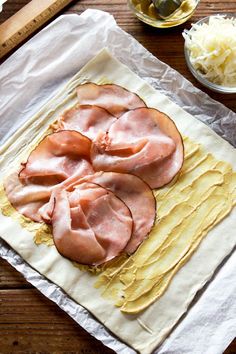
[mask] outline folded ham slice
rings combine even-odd
[[[154,196],[149,186],[139,178],[133,175],[111,172],[99,172],[85,177],[78,182],[81,183],[85,181],[96,183],[112,192],[126,204],[130,210],[134,222],[132,236],[125,248],[126,253],[133,253],[139,245],[148,235],[154,223],[156,211],[156,204]]]
[[[5,180],[4,185],[5,189],[8,199],[15,209],[16,209],[23,215],[29,218],[34,221],[38,222],[42,222],[41,216],[39,212],[40,208],[44,206],[48,201],[50,197],[53,186],[49,186],[34,184],[28,183],[30,184],[25,185],[19,180],[17,172],[14,172]]]
[[[44,211],[44,207],[49,201],[54,189],[64,189],[74,181],[84,176],[94,172],[91,164],[89,160],[89,155],[91,144],[90,140],[77,132],[71,131],[62,131],[46,136],[31,153],[26,163],[25,162],[18,176],[17,172],[13,174],[5,180],[4,185],[6,193],[10,202],[20,213],[34,221],[39,222],[45,221],[50,223],[50,217]]]
[[[94,172],[91,165],[86,160],[82,160],[80,164],[78,164],[78,169],[69,177],[62,182],[54,186],[55,187],[51,190],[51,194],[50,197],[47,202],[43,205],[42,205],[38,211],[39,215],[40,215],[42,220],[47,223],[51,224],[52,212],[53,212],[55,195],[59,190],[65,190],[73,187],[73,185],[77,184],[77,181],[88,174],[93,174]]]
[[[83,264],[94,265],[98,265],[108,261],[117,256],[122,252],[130,238],[132,233],[132,218],[128,207],[118,198],[114,194],[95,184],[91,183],[83,183],[70,192],[63,190],[55,194],[55,204],[52,217],[53,235],[55,245],[58,251],[64,256],[72,260]]]
[[[76,106],[64,112],[56,124],[54,124],[54,129],[59,130],[73,130],[78,131],[92,140],[96,137],[98,132],[102,131],[106,132],[114,121],[117,119],[111,114],[103,108],[93,105],[76,105]]]
[[[87,172],[93,171],[89,161],[90,157],[90,153],[91,143],[90,139],[75,131],[60,131],[49,135],[44,138],[30,154],[26,163],[22,164],[23,167],[19,174],[20,180],[27,184],[28,182],[39,183],[43,185],[55,185],[61,182],[75,174],[80,175],[84,175],[84,172],[89,171]]]
[[[91,154],[91,158],[93,166],[96,171],[113,171],[125,173],[130,173],[141,177],[152,188],[158,188],[170,182],[180,169],[183,163],[183,145],[181,136],[174,122],[165,114],[155,109],[149,108],[138,108],[124,114],[112,125],[107,133],[100,133],[93,142]]]
[[[132,109],[140,107],[146,107],[144,101],[136,94],[131,92],[120,86],[113,84],[98,85],[94,83],[87,83],[77,87],[77,93],[79,104],[84,105],[95,105],[104,108],[114,116],[118,118],[124,113]]]

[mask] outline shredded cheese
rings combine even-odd
[[[236,18],[225,18],[225,16],[219,15],[211,16],[208,23],[196,24],[193,25],[191,30],[184,30],[183,35],[186,47],[188,49],[190,62],[197,71],[204,75],[207,80],[219,85],[232,87],[236,86]]]

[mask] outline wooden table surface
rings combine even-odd
[[[0,259],[0,354],[16,353],[67,354],[106,354],[114,353],[92,337],[53,303],[46,298],[25,281],[23,277],[4,261]],[[189,72],[186,66],[183,53],[183,39],[181,34],[184,28],[189,28],[191,23],[207,15],[223,12],[236,12],[236,4],[235,0],[224,2],[220,0],[202,0],[191,20],[181,26],[166,30],[160,30],[152,28],[142,23],[134,17],[128,8],[125,0],[102,0],[96,1],[90,0],[72,1],[72,3],[61,13],[80,13],[88,8],[96,8],[109,12],[114,15],[118,25],[133,36],[152,53],[161,60],[177,70],[195,85],[217,100],[236,112],[236,95],[224,95],[211,92],[201,86],[196,81]],[[0,15],[0,24],[30,1],[22,0],[8,0],[4,6],[4,10]],[[225,353],[236,354],[236,340],[228,348]]]

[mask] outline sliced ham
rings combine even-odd
[[[156,204],[154,196],[149,186],[139,178],[130,174],[124,174],[112,172],[99,172],[92,175],[84,177],[80,182],[81,184],[85,181],[96,183],[112,192],[126,204],[130,210],[133,220],[133,231],[132,236],[124,250],[129,253],[133,253],[144,239],[147,237],[153,225],[155,220]]]
[[[79,104],[84,105],[95,105],[104,108],[114,116],[118,118],[124,113],[130,110],[140,107],[146,107],[144,101],[136,94],[131,92],[120,86],[113,84],[98,85],[94,83],[87,83],[77,87],[77,93]]]
[[[59,190],[65,190],[73,186],[79,180],[84,176],[88,174],[93,174],[94,172],[91,165],[87,162],[89,161],[82,160],[80,164],[78,164],[78,168],[73,175],[69,177],[62,182],[54,186],[54,187],[51,192],[50,198],[48,200],[45,204],[41,206],[38,212],[41,217],[41,219],[47,223],[51,224],[52,212],[53,212],[55,195]]]
[[[20,213],[34,221],[52,223],[54,243],[59,253],[73,261],[90,265],[100,265],[118,256],[123,252],[132,254],[148,235],[155,221],[156,209],[156,202],[151,188],[161,187],[170,182],[179,171],[183,163],[183,145],[181,136],[173,121],[166,115],[153,108],[148,108],[139,96],[117,85],[98,85],[91,82],[78,86],[77,93],[79,104],[65,112],[52,127],[57,131],[45,137],[30,154],[19,173],[12,174],[3,184],[10,202]]]
[[[180,169],[183,163],[183,145],[181,136],[174,122],[165,114],[155,109],[149,108],[138,108],[124,114],[112,125],[107,133],[100,133],[94,141],[92,146],[91,157],[93,166],[96,171],[114,171],[124,173],[130,173],[141,177],[152,188],[158,188],[170,182]]]
[[[94,172],[91,164],[89,160],[89,155],[91,144],[90,140],[77,132],[71,131],[63,131],[46,136],[31,153],[26,163],[25,162],[18,176],[17,173],[12,174],[4,183],[6,193],[10,202],[20,213],[34,221],[39,222],[45,221],[51,223],[51,216],[45,210],[45,205],[47,205],[54,190],[64,189],[74,181],[84,176]]]
[[[130,238],[132,233],[132,218],[128,207],[118,198],[114,194],[95,184],[91,183],[83,183],[70,192],[63,190],[55,194],[55,203],[52,220],[54,242],[57,249],[62,255],[72,260],[83,264],[94,265],[99,265],[117,256],[122,252]]]
[[[34,221],[38,222],[42,222],[42,219],[39,210],[44,204],[48,202],[51,194],[52,188],[51,186],[46,186],[42,185],[32,184],[25,185],[19,180],[17,171],[16,173],[11,174],[4,183],[5,190],[9,201],[18,212]]]
[[[54,129],[59,130],[73,130],[78,131],[92,140],[95,139],[99,131],[103,131],[106,132],[114,121],[116,121],[115,117],[103,108],[93,105],[76,105],[76,106],[66,111],[60,118],[56,124],[54,124]]]
[[[90,155],[91,141],[89,139],[78,132],[72,131],[60,131],[49,135],[44,138],[30,154],[26,163],[22,164],[23,167],[19,174],[20,180],[26,183],[31,182],[46,185],[55,185],[70,177],[74,174],[85,174],[86,170],[89,174],[92,169],[89,161]],[[78,169],[82,171],[78,173]]]

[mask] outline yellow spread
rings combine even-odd
[[[101,273],[96,284],[96,288],[102,288],[103,296],[115,302],[116,306],[121,307],[121,311],[132,314],[138,313],[162,296],[176,272],[186,263],[207,233],[231,211],[236,201],[236,175],[228,163],[216,160],[211,154],[207,154],[200,146],[185,138],[184,142],[185,150],[185,160],[182,170],[175,183],[154,191],[157,203],[157,220],[148,238],[141,245],[134,255],[121,261],[117,267],[109,267]]]
[[[44,243],[49,246],[54,245],[53,240],[51,227],[48,225],[41,223],[34,222],[28,218],[19,213],[9,202],[5,192],[3,184],[1,184],[0,187],[0,210],[3,215],[10,217],[19,222],[20,225],[24,228],[31,232],[35,232],[34,240],[37,245]]]
[[[55,244],[54,243],[52,233],[52,228],[50,225],[42,224],[41,225],[39,229],[38,228],[35,234],[34,241],[36,245],[43,244],[43,243],[47,245],[47,246],[51,246]]]
[[[157,203],[157,216],[155,224],[149,236],[132,256],[123,255],[99,267],[90,267],[73,263],[81,270],[86,270],[96,274],[100,271],[95,286],[102,289],[102,295],[112,301],[126,313],[135,314],[143,310],[163,295],[176,272],[186,263],[208,232],[231,211],[236,202],[236,174],[228,163],[219,161],[210,154],[206,153],[200,145],[193,142],[188,138],[184,138],[185,156],[184,164],[178,178],[167,186],[154,191]],[[54,244],[50,226],[31,221],[20,214],[11,206],[5,194],[4,187],[0,186],[0,206],[2,213],[15,219],[26,229],[35,233],[34,242],[38,245],[43,243],[49,246]]]
[[[152,1],[148,0],[132,0],[132,3],[138,12],[140,13],[148,16],[155,21],[159,21],[158,27],[170,27],[174,25],[179,24],[187,20],[192,15],[193,11],[197,5],[197,1],[195,0],[184,0],[178,9],[171,14],[168,18],[164,20],[160,18],[156,9]]]

